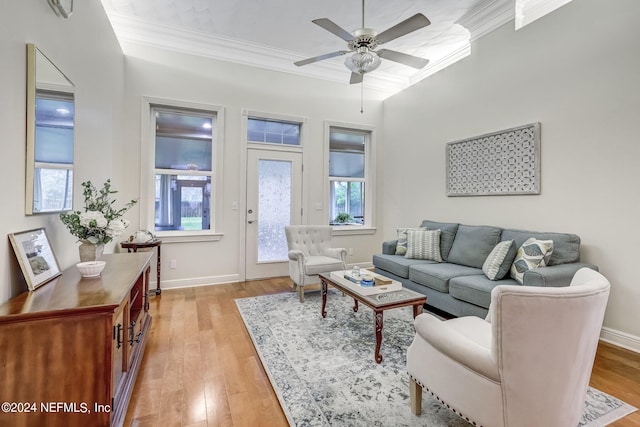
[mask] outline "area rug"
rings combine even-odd
[[[277,294],[236,300],[237,306],[290,425],[298,427],[325,426],[397,426],[466,427],[470,424],[445,407],[428,393],[423,394],[422,413],[418,418],[410,412],[408,376],[406,372],[406,350],[413,338],[412,311],[409,307],[385,311],[381,352],[383,359],[382,364],[376,364],[373,357],[375,342],[374,324],[372,311],[361,303],[359,312],[352,311],[353,300],[329,288],[326,319],[321,318],[321,296],[319,292],[310,292],[305,295],[305,302],[301,304],[296,293]],[[580,426],[603,426],[636,410],[628,404],[591,387],[588,392],[585,413]]]

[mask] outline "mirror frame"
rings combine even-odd
[[[69,209],[38,211],[34,211],[34,192],[35,170],[36,126],[36,93],[38,88],[37,77],[37,60],[36,55],[41,55],[60,75],[69,85],[64,85],[64,90],[55,89],[62,93],[69,93],[73,95],[75,105],[75,87],[73,83],[47,56],[32,43],[27,43],[27,82],[26,105],[27,109],[26,114],[26,143],[25,210],[27,215],[56,213],[71,210],[73,209],[73,194],[71,200],[71,205]],[[73,171],[75,163],[71,163],[71,170]],[[74,124],[74,144],[75,146],[75,122]],[[73,176],[72,178],[71,187],[73,192]],[[75,121],[75,112],[73,120]]]

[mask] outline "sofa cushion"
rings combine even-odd
[[[500,241],[501,229],[496,227],[484,226],[470,226],[461,224],[458,228],[454,241],[448,256],[447,261],[453,263],[472,267],[481,268],[484,262],[495,246]]]
[[[499,280],[505,277],[509,271],[517,252],[518,248],[513,240],[499,242],[490,253],[483,264],[482,269],[485,275],[491,280]]]
[[[397,276],[404,278],[409,278],[409,266],[419,264],[432,264],[436,261],[425,260],[409,259],[399,255],[377,254],[373,256],[373,263],[375,267],[381,270],[387,271]]]
[[[443,262],[440,253],[440,240],[441,230],[407,230],[407,251],[405,255],[406,258],[432,260],[438,262]]]
[[[523,283],[523,276],[526,271],[536,268],[540,266],[545,266],[553,251],[554,244],[553,240],[538,240],[532,237],[523,243],[521,247],[519,248],[515,259],[511,267],[510,274],[511,277],[521,284]]]
[[[441,229],[440,248],[441,256],[445,262],[447,261],[451,247],[455,238],[456,234],[459,224],[455,223],[445,223],[427,220],[423,220],[420,227],[424,227],[430,230]]]
[[[458,276],[475,275],[483,275],[482,270],[475,268],[449,263],[434,263],[430,264],[411,265],[409,268],[409,279],[417,283],[441,292],[449,292],[449,280]]]
[[[451,279],[449,283],[449,294],[456,299],[464,301],[488,309],[491,301],[491,293],[492,289],[499,285],[519,285],[516,281],[508,278],[498,281],[489,280],[485,275],[473,275],[471,276],[462,276]]]
[[[548,266],[579,262],[580,260],[580,237],[574,234],[565,233],[543,232],[509,229],[503,229],[501,240],[514,240],[519,248],[527,239],[533,237],[539,240],[553,240],[554,244],[554,250],[547,264]]]
[[[396,233],[397,231],[397,240],[395,252],[395,255],[405,255],[407,252],[407,248],[408,238],[407,234],[409,230],[426,230],[426,228],[413,228],[408,227],[404,228],[397,228]]]

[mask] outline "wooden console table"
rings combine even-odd
[[[156,295],[161,295],[161,280],[160,282],[161,274],[161,247],[162,241],[158,239],[153,240],[145,243],[126,242],[121,242],[120,244],[122,248],[126,248],[128,253],[132,252],[137,253],[139,248],[157,248],[157,264],[156,268],[157,278],[157,287],[155,291]]]
[[[83,279],[75,266],[66,269],[61,276],[33,291],[20,294],[0,306],[0,400],[5,403],[0,412],[0,426],[46,426],[51,427],[122,426],[137,374],[141,364],[151,319],[148,310],[148,288],[151,253],[103,255],[106,266],[100,277]]]

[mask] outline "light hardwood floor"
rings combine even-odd
[[[280,292],[291,292],[291,282],[287,277],[267,280],[208,286],[177,290],[164,290],[161,296],[150,297],[150,310],[153,320],[146,351],[126,417],[125,426],[181,427],[230,426],[288,426],[287,422],[235,305],[234,299]],[[590,385],[640,408],[640,354],[602,343],[599,347]],[[640,412],[636,412],[611,425],[618,426],[640,426]]]

